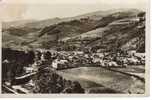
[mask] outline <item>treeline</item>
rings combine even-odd
[[[25,27],[19,28],[11,27],[8,29],[4,29],[3,32],[6,31],[10,34],[17,36],[22,36],[32,32],[39,31],[39,29],[35,28],[31,28]]]

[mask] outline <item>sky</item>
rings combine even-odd
[[[30,19],[39,20],[57,17],[61,18],[66,17],[70,17],[79,15],[91,12],[98,11],[114,9],[127,8],[135,8],[143,10],[145,10],[148,2],[148,0],[1,0],[0,3],[0,19],[4,21],[22,20],[26,19]]]

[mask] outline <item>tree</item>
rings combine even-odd
[[[40,69],[38,73],[33,79],[35,86],[33,89],[33,92],[36,93],[84,93],[84,90],[79,83],[80,82],[71,82],[73,81],[63,79],[63,78],[54,71],[50,69],[42,69],[41,71]]]

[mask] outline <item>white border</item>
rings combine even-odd
[[[77,98],[78,97],[87,97],[91,98],[98,97],[123,97],[123,98],[128,97],[142,97],[149,96],[150,94],[150,83],[149,81],[150,77],[149,73],[150,75],[150,69],[149,71],[150,67],[150,34],[151,36],[150,31],[150,0],[147,1],[149,1],[148,5],[149,4],[146,10],[146,67],[147,65],[146,74],[146,85],[145,83],[146,87],[146,93],[144,94],[129,94],[131,95],[125,94],[20,94],[16,95],[12,94],[0,94],[0,97],[5,98],[9,97],[10,98],[17,98],[26,97],[30,98],[28,97],[36,98],[34,97],[41,98],[45,98],[43,97],[47,98],[50,97],[55,98],[70,97],[70,98],[73,97]],[[2,36],[0,36],[1,41],[2,43]],[[0,52],[0,56],[2,57],[2,55]],[[0,30],[1,28],[1,23],[0,25]],[[1,84],[0,83],[0,88],[1,88]],[[2,46],[1,42],[0,45],[1,46]],[[1,60],[0,58],[0,62],[1,64]],[[0,70],[1,72],[1,68],[0,66]],[[1,33],[1,29],[0,31]],[[1,80],[1,76],[0,78]],[[0,90],[1,93],[1,89]],[[114,100],[114,98],[112,99]]]

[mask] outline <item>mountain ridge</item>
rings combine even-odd
[[[70,49],[71,48],[77,48],[82,49],[82,48],[81,44],[86,45],[86,47],[93,49],[93,48],[98,50],[105,46],[103,45],[108,45],[106,48],[107,50],[112,48],[113,45],[114,47],[116,43],[112,43],[111,41],[120,41],[122,42],[121,47],[127,50],[126,48],[131,48],[133,47],[127,47],[127,43],[128,43],[134,39],[138,41],[139,36],[135,36],[137,35],[139,30],[138,29],[139,26],[145,26],[145,21],[138,21],[140,18],[140,14],[144,17],[145,17],[144,12],[139,10],[133,9],[129,9],[125,10],[121,9],[122,10],[112,10],[107,12],[99,11],[85,14],[69,18],[65,18],[59,19],[61,18],[55,18],[55,21],[51,23],[50,20],[52,19],[45,20],[46,22],[45,24],[38,21],[39,22],[32,23],[28,23],[24,24],[23,30],[20,26],[19,28],[10,31],[6,30],[3,31],[3,34],[8,33],[6,34],[10,34],[10,39],[11,35],[18,35],[21,39],[20,43],[16,45],[31,47],[34,48],[61,48],[59,49],[63,50],[66,48]],[[142,46],[145,40],[144,31],[144,27],[142,30],[143,32],[142,39],[140,40],[142,44],[141,43]],[[11,33],[15,30],[15,33],[17,29],[18,29],[17,33],[13,34]],[[23,35],[18,34],[18,32],[22,32],[23,31]],[[117,36],[121,37],[119,38],[121,39],[116,39]],[[35,23],[39,23],[41,24],[37,24],[37,28]],[[137,49],[137,47],[135,47],[132,49]],[[5,35],[3,35],[3,38],[5,38]],[[2,43],[5,44],[4,46],[5,48],[6,43]],[[9,42],[7,41],[8,42],[7,47],[9,44]],[[132,46],[132,41],[131,44]],[[110,43],[109,45],[107,44]]]

